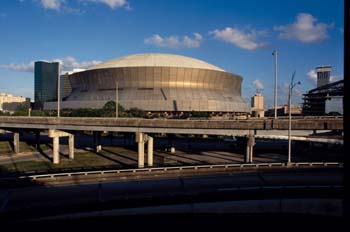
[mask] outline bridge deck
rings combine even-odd
[[[171,119],[151,119],[129,118],[94,118],[50,117],[25,117],[0,117],[0,128],[5,129],[13,128],[32,129],[48,129],[71,130],[113,131],[126,132],[167,133],[198,134],[232,134],[233,129],[246,133],[246,130],[288,130],[288,119],[257,119],[235,120],[193,120]],[[292,119],[292,130],[343,130],[343,118],[307,118],[299,119]]]

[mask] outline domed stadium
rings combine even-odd
[[[250,111],[249,107],[243,100],[241,96],[241,89],[242,77],[235,74],[226,72],[220,68],[203,61],[196,59],[178,55],[149,53],[151,54],[139,54],[127,56],[107,61],[99,64],[84,71],[74,73],[68,76],[72,89],[70,95],[64,98],[61,104],[61,108],[102,108],[107,101],[116,100],[116,93],[118,92],[118,103],[126,109],[134,108],[138,108],[148,112],[166,112],[172,114],[175,112],[202,112],[240,114],[245,114]],[[55,109],[55,103],[49,101],[46,108]],[[116,92],[116,86],[119,88]]]

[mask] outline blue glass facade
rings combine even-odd
[[[34,97],[35,101],[34,106],[35,109],[43,109],[44,102],[49,101],[57,101],[57,78],[59,70],[59,62],[53,62],[51,63],[43,61],[36,61],[35,64],[34,93]]]

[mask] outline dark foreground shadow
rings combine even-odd
[[[11,229],[11,231],[17,231],[29,228],[51,228],[55,231],[61,230],[68,231],[95,231],[102,228],[112,228],[125,229],[129,231],[140,230],[140,231],[152,228],[152,231],[213,231],[234,231],[240,229],[247,231],[262,231],[266,228],[269,228],[268,231],[281,231],[281,227],[285,231],[298,231],[302,226],[302,231],[313,231],[321,229],[332,230],[345,226],[345,218],[339,217],[318,216],[312,215],[284,214],[205,214],[155,214],[153,215],[139,215],[111,217],[96,217],[80,219],[53,220],[49,221],[43,221],[25,222],[13,224],[3,224],[2,228]]]

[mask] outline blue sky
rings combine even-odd
[[[64,63],[64,69],[85,68],[99,62],[131,54],[152,52],[171,53],[188,56],[206,61],[227,71],[243,76],[242,95],[247,102],[259,87],[266,98],[265,104],[269,107],[273,105],[274,65],[273,50],[278,49],[278,104],[287,104],[288,86],[292,74],[296,69],[296,80],[300,80],[302,84],[296,87],[294,102],[301,103],[301,94],[316,86],[314,68],[320,65],[332,65],[332,80],[343,79],[343,0],[267,0],[263,1],[253,0],[238,1],[214,0],[1,0],[0,5],[0,92],[4,92],[33,98],[34,86],[33,61],[37,60],[60,61]]]

